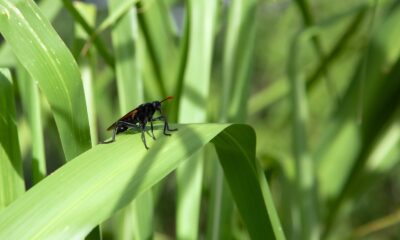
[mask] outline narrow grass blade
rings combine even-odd
[[[368,7],[364,4],[342,14],[330,21],[329,25],[335,24],[343,19],[343,17],[347,17],[355,15],[352,20],[343,32],[343,34],[339,37],[330,51],[326,55],[322,62],[321,60],[316,68],[306,79],[306,88],[307,92],[311,91],[318,81],[318,78],[324,75],[324,71],[332,66],[339,57],[346,53],[346,48],[359,30],[365,18]],[[251,96],[249,103],[249,115],[253,115],[268,108],[279,101],[285,99],[289,92],[289,85],[287,79],[279,79],[264,89]]]
[[[94,91],[93,84],[95,77],[96,66],[97,60],[97,55],[95,49],[89,49],[87,54],[84,56],[80,56],[80,50],[84,44],[85,40],[89,37],[80,24],[75,24],[75,35],[74,44],[76,58],[79,64],[80,72],[81,72],[86,104],[88,114],[88,118],[90,129],[90,134],[92,146],[96,145],[98,140],[97,132],[96,105],[94,95]],[[90,26],[94,26],[96,21],[96,7],[92,4],[88,4],[80,2],[75,2],[74,6],[78,12],[84,16],[85,20]]]
[[[73,49],[75,49],[75,58],[77,59],[82,77],[86,105],[88,114],[88,118],[90,130],[90,135],[92,147],[96,145],[98,140],[97,131],[96,106],[95,101],[93,84],[95,77],[97,58],[96,49],[92,48],[88,49],[85,55],[81,55],[81,49],[83,48],[84,44],[89,37],[81,25],[75,22],[74,26],[75,30],[75,35],[73,45]],[[94,27],[96,22],[96,9],[95,5],[81,2],[74,2],[73,4],[77,12],[81,14],[86,22],[92,27]],[[99,225],[87,235],[86,240],[96,240],[102,238],[101,226]]]
[[[336,222],[344,202],[348,199],[350,187],[354,176],[357,176],[362,171],[369,152],[374,149],[379,137],[398,107],[398,97],[400,89],[399,76],[400,59],[399,58],[400,46],[396,40],[400,35],[400,30],[394,27],[400,20],[400,9],[396,8],[372,33],[368,51],[360,62],[354,78],[343,99],[343,103],[336,113],[336,118],[332,121],[330,133],[321,145],[320,149],[319,179],[323,197],[333,202],[327,217],[324,237],[328,236]],[[332,159],[329,154],[335,150],[340,150],[341,158]],[[352,126],[352,135],[345,136],[346,128],[339,126]],[[342,172],[335,175],[335,181],[330,180],[332,176],[322,175],[328,172]],[[343,148],[338,148],[340,142]]]
[[[220,121],[225,122],[229,121],[234,122],[244,122],[247,110],[247,102],[249,90],[250,71],[252,64],[252,54],[254,49],[255,33],[256,26],[255,22],[259,1],[253,0],[234,0],[230,6],[228,14],[227,28],[224,41],[224,46],[222,64],[222,90],[220,112]],[[214,201],[221,206],[214,206],[213,209],[217,209],[222,215],[212,220],[223,222],[211,224],[215,226],[222,226],[218,237],[233,238],[232,223],[228,219],[232,218],[234,204],[231,197],[226,189],[219,190],[218,186],[214,186],[211,191],[219,191],[214,194],[221,199]],[[221,171],[217,171],[214,179],[222,179]],[[227,184],[222,184],[224,189]]]
[[[304,40],[308,40],[308,35],[306,31],[303,36],[301,33],[298,37],[294,38],[290,53],[290,58],[288,68],[288,72],[291,89],[290,97],[292,102],[293,122],[293,152],[296,169],[296,186],[297,200],[292,202],[299,211],[300,226],[293,226],[297,228],[302,239],[318,239],[319,233],[318,224],[317,207],[316,185],[314,169],[314,163],[308,148],[308,136],[307,132],[308,128],[308,105],[305,92],[305,81],[301,76],[301,74],[297,67],[297,58],[300,47]]]
[[[0,0],[0,31],[11,47],[16,56],[30,74],[33,79],[38,82],[40,87],[51,106],[58,129],[66,158],[68,161],[90,147],[90,138],[87,113],[82,84],[77,66],[72,56],[64,44],[45,17],[32,0],[20,1]]]
[[[141,76],[139,59],[137,54],[139,46],[138,43],[138,25],[135,10],[131,9],[112,27],[112,41],[116,59],[116,73],[118,94],[120,110],[120,114],[122,115],[136,107],[144,101],[143,90],[143,82]],[[110,14],[114,14],[115,11],[118,11],[120,6],[126,4],[127,0],[109,0]]]
[[[132,9],[135,3],[139,1],[140,0],[125,0],[123,1],[119,1],[120,5],[115,5],[112,10],[109,14],[106,19],[104,19],[97,29],[96,31],[96,35],[100,34],[102,32],[108,28],[112,26],[118,22],[120,18],[121,18],[127,14],[129,15],[129,13]],[[93,36],[91,37],[95,37],[97,36]]]
[[[224,168],[224,172],[249,232],[253,239],[264,239],[268,237],[282,239],[274,224],[278,219],[270,220],[277,215],[271,214],[274,209],[273,203],[268,201],[261,187],[266,184],[266,179],[262,176],[262,183],[255,162],[255,135],[251,127],[244,125],[212,124],[175,125],[179,130],[169,137],[162,135],[162,126],[157,127],[156,135],[157,141],[149,142],[150,150],[144,148],[139,134],[123,134],[118,136],[116,143],[99,145],[77,157],[63,166],[54,173],[36,185],[14,203],[0,213],[0,239],[29,239],[36,238],[40,239],[55,238],[70,239],[83,237],[96,225],[104,220],[129,203],[142,192],[146,191],[211,141],[215,142],[217,151]],[[266,207],[266,202],[271,205]]]
[[[5,69],[0,69],[0,149],[0,212],[6,207],[20,196],[25,190],[24,181],[22,171],[22,165],[19,144],[18,140],[16,114],[12,82],[11,79],[11,75],[9,71]]]
[[[187,53],[185,58],[187,61],[184,74],[182,94],[180,98],[179,118],[179,122],[184,123],[201,123],[206,121],[207,117],[206,105],[209,94],[212,55],[217,9],[217,2],[212,0],[210,1],[198,1],[194,0],[188,2],[187,9],[187,16],[189,36]],[[198,152],[187,162],[182,164],[177,171],[177,181],[178,187],[176,236],[180,239],[198,239],[198,233],[199,223],[203,169],[203,162],[202,160],[204,156],[202,152]]]
[[[67,0],[62,0],[64,6],[71,14],[76,21],[81,24],[82,28],[86,31],[89,36],[93,36],[96,35],[95,30],[95,28],[90,26],[90,25],[74,6],[73,1]],[[115,63],[114,56],[110,53],[102,39],[98,37],[94,37],[92,41],[99,53],[103,58],[106,63],[112,68],[114,69],[115,67]],[[86,51],[84,48],[82,54]],[[85,47],[88,48],[88,46]]]
[[[359,27],[365,18],[367,12],[368,6],[362,5],[358,11],[357,15],[354,18],[343,33],[338,39],[331,51],[323,58],[319,65],[314,72],[310,75],[306,81],[307,82],[306,86],[308,90],[312,88],[315,84],[320,76],[324,74],[334,60],[343,53],[346,48],[346,46],[351,39],[355,34],[361,28]]]
[[[140,68],[140,64],[138,54],[139,45],[138,36],[138,24],[137,20],[136,9],[131,6],[133,1],[119,0],[109,0],[110,17],[119,15],[122,8],[126,13],[117,20],[112,27],[112,42],[115,54],[116,64],[116,74],[118,94],[120,114],[121,117],[133,109],[140,104],[144,102],[143,85]],[[119,216],[115,216],[119,220],[113,219],[118,223],[119,227],[118,231],[126,233],[119,239],[150,239],[153,234],[153,199],[151,191],[146,191],[131,203]]]
[[[352,198],[356,201],[373,186],[385,179],[400,161],[400,108],[397,109],[394,115],[389,121],[377,138],[377,140],[372,149],[368,152],[368,156],[366,156],[365,164],[361,171],[352,176],[352,180],[348,189],[349,194],[348,198]]]
[[[35,184],[42,180],[46,175],[46,164],[43,131],[41,113],[41,107],[39,91],[38,87],[35,83],[30,77],[26,70],[19,64],[17,70],[18,82],[18,86],[23,107],[23,111],[27,119],[31,134],[32,152],[31,157],[31,161],[32,183]]]
[[[144,44],[142,45],[146,51],[147,61],[140,61],[148,65],[148,69],[152,72],[149,77],[148,74],[144,75],[145,82],[154,80],[148,78],[155,78],[156,84],[154,87],[158,88],[161,95],[159,98],[171,95],[175,92],[176,80],[176,73],[178,61],[178,50],[171,22],[172,22],[171,17],[165,2],[163,1],[141,1],[136,4],[138,21],[140,30],[140,34],[142,34]]]
[[[228,18],[228,27],[225,39],[225,44],[223,60],[223,68],[222,72],[223,84],[222,88],[223,92],[222,96],[221,117],[223,121],[231,121],[240,122],[244,121],[246,114],[249,81],[249,75],[252,64],[252,55],[254,47],[255,33],[255,17],[257,10],[258,1],[254,0],[237,0],[232,2]]]
[[[315,22],[314,17],[312,11],[310,10],[311,8],[307,0],[296,0],[295,2],[299,8],[305,27],[310,28],[314,26]],[[317,55],[321,62],[323,62],[326,57],[325,58],[325,54],[320,38],[316,35],[315,35],[311,37],[311,39],[312,43],[317,54]],[[323,73],[327,83],[328,89],[332,94],[330,94],[336,98],[333,100],[337,100],[337,96],[336,89],[334,89],[329,73],[325,65],[321,65],[322,69],[321,69]]]

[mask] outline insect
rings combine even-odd
[[[140,105],[126,114],[111,125],[106,129],[109,130],[113,129],[112,140],[103,142],[104,143],[111,143],[115,141],[116,134],[123,132],[130,128],[132,128],[140,130],[142,140],[146,149],[149,149],[146,143],[145,134],[144,134],[147,123],[150,122],[151,135],[154,140],[156,140],[153,131],[153,122],[159,120],[164,121],[164,125],[163,134],[168,136],[172,134],[166,132],[168,131],[175,131],[178,129],[170,129],[168,124],[167,117],[163,113],[161,109],[161,105],[164,101],[172,99],[174,97],[170,96],[161,101],[155,101],[148,103],[144,103]],[[160,112],[160,117],[152,118],[156,111]]]

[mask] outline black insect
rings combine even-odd
[[[170,96],[165,99],[161,101],[155,101],[148,103],[144,103],[140,105],[122,117],[111,125],[107,130],[113,129],[112,139],[102,143],[110,143],[115,141],[116,134],[123,132],[130,128],[132,128],[140,130],[142,140],[146,149],[149,149],[146,143],[145,134],[144,134],[147,123],[150,122],[151,135],[154,140],[156,139],[153,132],[153,122],[159,120],[164,121],[164,129],[163,131],[164,135],[172,135],[166,131],[175,131],[178,129],[170,129],[168,124],[167,117],[163,113],[161,109],[161,103],[174,97]],[[160,112],[160,117],[152,118],[156,111]]]

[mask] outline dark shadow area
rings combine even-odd
[[[22,163],[19,146],[18,135],[17,131],[18,127],[16,124],[16,114],[12,83],[0,71],[0,94],[2,95],[0,98],[0,123],[2,131],[0,134],[0,143],[5,152],[7,156],[6,160],[9,160],[11,164],[15,171],[22,180],[23,178]]]

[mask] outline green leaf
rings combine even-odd
[[[207,1],[188,1],[187,12],[189,36],[188,48],[182,50],[186,50],[184,59],[186,60],[182,93],[180,97],[179,122],[184,123],[204,123],[207,119],[207,115],[206,106],[209,95],[212,55],[217,8],[218,4],[215,0]],[[178,187],[177,206],[176,235],[178,239],[198,239],[198,235],[203,171],[203,152],[200,151],[192,156],[190,160],[179,167],[177,171],[177,183]]]
[[[158,96],[160,99],[172,94],[175,90],[176,82],[176,73],[178,61],[178,50],[173,29],[171,25],[172,17],[164,1],[157,1],[157,3],[149,1],[140,1],[136,4],[137,12],[137,16],[140,30],[139,34],[142,35],[142,48],[146,51],[145,58],[148,61],[141,60],[141,63],[148,69],[143,76],[145,80],[143,84],[154,83],[151,88],[146,87],[145,89],[150,89],[157,88],[162,96]],[[147,94],[151,94],[155,90],[150,90]]]
[[[142,103],[144,99],[143,94],[143,82],[141,76],[139,59],[137,55],[138,43],[138,28],[137,17],[134,10],[132,8],[112,27],[112,41],[116,59],[116,73],[120,112],[123,115],[137,106]],[[111,16],[116,11],[118,11],[120,6],[125,4],[130,1],[122,0],[111,0],[109,3]]]
[[[79,71],[75,61],[65,45],[40,10],[32,0],[20,1],[0,0],[0,31],[11,47],[16,56],[34,80],[38,82],[40,88],[45,95],[52,109],[53,113],[58,129],[66,158],[68,161],[80,153],[90,148],[90,139],[87,113],[82,84]]]
[[[51,21],[56,17],[60,10],[62,5],[60,1],[48,0],[42,0],[38,5],[41,10],[46,17],[48,19]],[[0,48],[0,66],[5,67],[5,66],[10,67],[16,65],[15,56],[13,55],[11,47],[5,42],[3,42]]]
[[[131,202],[131,200],[150,188],[211,141],[215,142],[216,148],[231,190],[234,196],[241,214],[253,239],[284,239],[278,219],[271,219],[277,216],[272,202],[267,193],[265,176],[261,172],[255,161],[255,133],[249,126],[233,124],[196,124],[194,125],[178,125],[178,131],[173,133],[171,137],[163,136],[161,130],[156,131],[157,141],[149,141],[150,150],[145,150],[139,134],[124,134],[118,135],[116,143],[99,145],[82,154],[59,169],[36,185],[14,203],[0,213],[0,239],[43,239],[54,238],[65,239],[82,238],[95,226]]]
[[[316,191],[316,178],[314,170],[314,161],[309,151],[308,134],[308,104],[305,92],[305,82],[300,73],[297,62],[301,44],[311,36],[310,32],[306,31],[299,34],[293,41],[290,52],[291,58],[288,62],[288,75],[291,88],[290,97],[292,106],[293,118],[293,158],[295,162],[296,170],[296,177],[295,182],[296,190],[296,201],[292,202],[293,206],[300,212],[297,221],[300,224],[293,226],[298,232],[301,239],[318,239],[319,230],[318,227],[318,210],[316,206],[317,200]]]
[[[18,139],[16,116],[13,88],[10,76],[10,72],[4,69],[0,69],[0,148],[0,211],[20,196],[25,191],[22,169],[21,157]]]
[[[32,182],[35,184],[41,180],[46,176],[46,165],[43,130],[41,114],[40,99],[39,91],[38,87],[35,83],[30,77],[26,70],[19,64],[17,67],[18,85],[19,90],[24,113],[28,122],[31,134],[32,151],[31,158],[31,164]]]
[[[91,27],[90,25],[83,16],[75,7],[73,3],[73,1],[67,0],[62,0],[63,3],[65,8],[69,11],[76,21],[79,23],[89,36],[94,36],[91,39],[94,45],[104,60],[110,67],[114,69],[115,67],[115,63],[114,58],[111,53],[110,54],[108,50],[101,38],[97,37],[95,31],[94,27]],[[84,53],[85,49],[83,49]]]
[[[112,6],[112,10],[109,14],[106,19],[105,18],[96,30],[96,34],[100,34],[102,32],[106,29],[115,24],[119,21],[119,19],[123,17],[125,15],[130,13],[127,12],[131,11],[133,6],[138,0],[122,0],[118,1],[113,1],[120,3],[120,4]]]
[[[128,112],[133,109],[144,101],[144,94],[143,83],[140,69],[141,63],[138,54],[139,45],[138,36],[138,26],[137,17],[135,9],[131,5],[136,1],[126,0],[109,0],[109,16],[104,22],[105,25],[109,19],[120,14],[121,10],[125,8],[123,16],[116,18],[111,31],[112,43],[115,54],[116,74],[116,79],[119,103],[119,116],[123,116]],[[121,235],[119,239],[150,239],[153,234],[153,210],[154,206],[152,193],[149,189],[134,201],[125,209],[115,217],[119,227],[116,232],[116,236]],[[102,24],[100,28],[106,26]]]
[[[232,121],[230,120],[244,122],[249,89],[250,71],[252,64],[252,57],[254,45],[256,29],[255,18],[257,7],[259,2],[255,0],[234,0],[229,12],[227,33],[226,33],[224,50],[222,75],[223,79],[222,88],[222,96],[221,117],[223,121]]]

